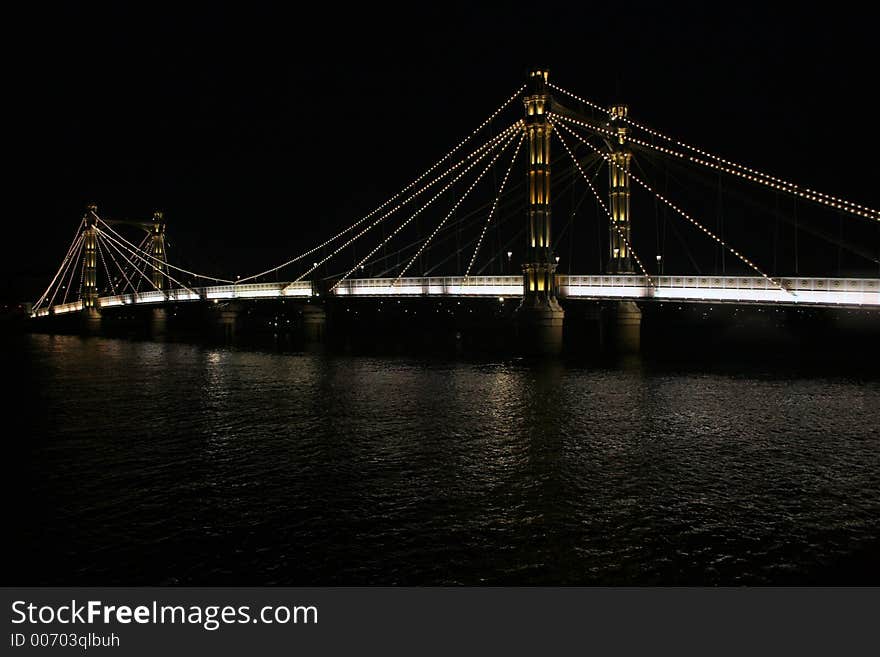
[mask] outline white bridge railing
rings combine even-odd
[[[838,278],[789,278],[777,279],[784,289],[780,289],[771,281],[762,277],[724,276],[661,276],[652,278],[653,288],[642,275],[581,276],[559,275],[558,293],[561,298],[603,299],[616,300],[636,299],[666,301],[842,306],[880,306],[880,279]],[[353,298],[388,297],[520,297],[522,292],[522,276],[473,276],[466,280],[462,277],[429,277],[349,279],[339,284],[331,293],[336,296]],[[298,281],[187,288],[107,296],[98,298],[98,308],[132,305],[247,299],[262,299],[318,296],[311,281]],[[82,301],[77,301],[34,311],[34,318],[82,310]]]

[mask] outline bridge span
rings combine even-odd
[[[729,276],[660,276],[652,278],[650,284],[640,275],[558,275],[557,296],[562,299],[583,299],[619,301],[755,304],[826,307],[880,307],[880,279],[850,278],[781,278],[782,290],[763,277]],[[324,294],[326,298],[417,298],[421,297],[520,298],[522,294],[522,276],[442,277],[376,278],[349,279]],[[98,297],[97,306],[101,309],[132,305],[160,305],[204,301],[209,302],[321,297],[320,285],[311,281],[299,281],[182,288]],[[35,311],[34,316],[58,315],[82,310],[82,300]]]
[[[34,320],[81,311],[85,324],[95,325],[101,313],[117,307],[153,306],[159,324],[165,307],[189,303],[216,304],[230,323],[240,301],[309,300],[309,321],[318,325],[325,300],[400,298],[481,298],[517,299],[517,325],[524,349],[548,354],[561,351],[566,302],[589,299],[615,305],[618,329],[638,345],[642,307],[663,302],[827,308],[880,308],[880,209],[806,187],[710,153],[634,120],[625,104],[602,106],[551,82],[546,67],[531,68],[524,84],[507,98],[480,126],[434,164],[371,211],[328,238],[277,265],[251,275],[224,278],[188,270],[168,260],[164,213],[156,212],[149,220],[102,218],[90,204],[53,279],[31,308]],[[552,216],[564,184],[571,192],[563,227],[554,234]],[[695,182],[670,184],[668,164],[696,173]],[[595,202],[596,233],[583,224],[587,199]],[[581,240],[587,239],[599,258],[587,263],[583,243],[574,244],[575,223]],[[561,274],[559,250],[566,234],[568,253],[568,275]],[[461,205],[476,188],[495,200],[469,201],[476,209]],[[146,231],[138,244],[119,231],[126,227]],[[797,204],[822,212],[817,226]],[[784,198],[792,202],[791,218],[779,208]],[[511,219],[521,229],[500,231],[503,223]],[[726,189],[722,177],[749,190]],[[707,174],[711,175],[711,201],[706,199]],[[864,278],[843,278],[843,271],[864,274]],[[522,175],[511,177],[519,160]],[[724,202],[733,197],[733,212]],[[655,178],[665,171],[665,183]]]

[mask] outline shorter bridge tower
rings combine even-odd
[[[628,116],[628,106],[620,103],[610,106],[609,111],[610,119],[609,126],[616,136],[610,140],[609,183],[609,257],[607,269],[609,274],[633,274],[635,270],[630,245],[632,244],[630,199],[631,195],[631,183],[630,170],[632,154],[627,145],[630,129],[623,120]],[[615,315],[616,325],[615,331],[617,347],[624,352],[636,352],[640,350],[640,340],[642,316],[639,306],[634,301],[622,301],[617,303]]]

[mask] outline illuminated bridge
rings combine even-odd
[[[524,339],[545,352],[560,346],[565,309],[558,301],[589,300],[616,303],[622,326],[639,331],[640,305],[659,301],[834,308],[880,308],[880,210],[805,187],[712,154],[631,119],[627,105],[602,106],[550,82],[547,69],[534,68],[525,83],[459,144],[381,205],[318,244],[266,270],[243,277],[219,277],[184,269],[167,256],[163,213],[144,220],[102,218],[96,206],[89,206],[53,279],[31,308],[34,321],[75,312],[93,320],[114,307],[243,302],[288,298],[318,306],[350,299],[473,297],[519,299],[518,320]],[[562,231],[553,235],[552,212],[565,218]],[[124,233],[142,229],[141,241]]]

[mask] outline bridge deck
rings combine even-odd
[[[662,276],[653,278],[653,287],[643,277],[634,275],[582,276],[559,275],[559,296],[563,298],[769,304],[839,307],[880,306],[880,279],[846,278],[786,278],[778,280],[786,290],[781,290],[770,281],[761,277],[725,276]],[[397,282],[392,278],[353,279],[342,282],[331,294],[338,297],[357,298],[396,297],[498,297],[515,298],[521,296],[522,280],[520,276],[475,276],[466,280],[462,277],[420,277],[404,278]],[[284,282],[217,286],[126,294],[102,297],[97,301],[100,308],[128,305],[174,303],[204,300],[227,301],[239,299],[302,298],[319,296],[311,280],[291,283]],[[51,314],[62,314],[82,310],[82,302],[78,301],[52,307]],[[41,309],[33,315],[39,317],[50,314],[50,309]]]

